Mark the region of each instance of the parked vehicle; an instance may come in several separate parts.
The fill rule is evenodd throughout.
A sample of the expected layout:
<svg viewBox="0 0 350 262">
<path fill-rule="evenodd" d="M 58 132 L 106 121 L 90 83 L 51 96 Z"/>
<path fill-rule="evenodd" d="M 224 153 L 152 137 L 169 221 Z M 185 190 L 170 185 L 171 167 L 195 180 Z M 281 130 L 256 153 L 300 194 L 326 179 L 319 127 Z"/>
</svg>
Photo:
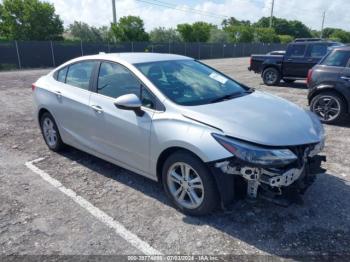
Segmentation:
<svg viewBox="0 0 350 262">
<path fill-rule="evenodd" d="M 250 59 L 250 65 L 247 69 L 256 73 L 260 73 L 263 80 L 266 85 L 278 85 L 282 78 L 286 83 L 291 83 L 299 79 L 305 79 L 307 76 L 308 70 L 320 61 L 323 56 L 325 56 L 328 51 L 328 47 L 340 44 L 336 42 L 322 41 L 308 41 L 304 39 L 299 39 L 295 42 L 291 43 L 287 46 L 286 54 L 282 55 L 252 55 Z"/>
<path fill-rule="evenodd" d="M 319 116 L 322 122 L 327 123 L 338 123 L 343 121 L 348 115 L 350 108 L 350 46 L 335 47 L 318 65 L 309 70 L 307 81 L 309 89 L 308 98 L 311 110 Z"/>
<path fill-rule="evenodd" d="M 36 114 L 46 144 L 52 151 L 57 151 L 67 144 L 162 183 L 167 194 L 176 206 L 188 215 L 201 215 L 209 213 L 219 205 L 226 205 L 235 199 L 235 185 L 243 185 L 248 196 L 254 198 L 259 195 L 280 198 L 293 192 L 297 194 L 304 191 L 311 182 L 314 174 L 320 172 L 320 162 L 325 159 L 317 155 L 322 150 L 324 143 L 324 130 L 316 115 L 280 98 L 251 89 L 221 73 L 193 59 L 178 55 L 147 53 L 123 53 L 86 56 L 69 61 L 38 80 L 33 85 Z"/>
</svg>

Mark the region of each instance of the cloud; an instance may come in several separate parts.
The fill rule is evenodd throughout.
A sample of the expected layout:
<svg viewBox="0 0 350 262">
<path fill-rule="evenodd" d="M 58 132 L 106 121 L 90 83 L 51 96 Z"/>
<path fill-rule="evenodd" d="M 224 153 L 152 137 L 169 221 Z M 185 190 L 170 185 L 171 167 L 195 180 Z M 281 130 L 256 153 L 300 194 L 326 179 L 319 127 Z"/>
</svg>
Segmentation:
<svg viewBox="0 0 350 262">
<path fill-rule="evenodd" d="M 190 23 L 201 20 L 213 23 L 219 25 L 225 16 L 233 16 L 238 19 L 256 21 L 263 16 L 269 16 L 270 10 L 271 0 L 242 0 L 202 1 L 198 0 L 194 1 L 178 1 L 177 8 L 182 9 L 194 8 L 201 11 L 213 13 L 221 17 L 204 16 L 195 12 L 183 12 L 168 8 L 163 8 L 140 1 L 132 0 L 116 0 L 117 12 L 117 17 L 132 15 L 140 16 L 144 20 L 145 24 L 146 30 L 150 30 L 155 27 L 161 26 L 168 27 L 174 27 L 178 24 L 187 22 Z M 321 29 L 322 12 L 326 9 L 326 27 L 338 27 L 346 30 L 350 30 L 350 16 L 347 15 L 347 10 L 350 10 L 350 1 L 346 0 L 334 0 L 330 1 L 318 0 L 307 1 L 303 0 L 275 0 L 274 14 L 278 17 L 300 20 L 313 29 Z M 111 0 L 47 0 L 55 5 L 56 11 L 64 21 L 66 26 L 75 20 L 82 21 L 95 26 L 108 25 L 112 20 L 112 13 Z M 161 0 L 174 5 L 177 1 Z"/>
<path fill-rule="evenodd" d="M 350 0 L 331 0 L 327 1 L 323 0 L 314 0 L 310 1 L 300 0 L 287 1 L 283 0 L 275 0 L 276 4 L 275 8 L 276 12 L 276 16 L 285 18 L 292 19 L 300 20 L 308 26 L 314 29 L 321 30 L 322 16 L 323 12 L 326 11 L 325 27 L 335 27 L 344 29 L 350 31 L 350 17 L 348 13 L 350 9 Z"/>
</svg>

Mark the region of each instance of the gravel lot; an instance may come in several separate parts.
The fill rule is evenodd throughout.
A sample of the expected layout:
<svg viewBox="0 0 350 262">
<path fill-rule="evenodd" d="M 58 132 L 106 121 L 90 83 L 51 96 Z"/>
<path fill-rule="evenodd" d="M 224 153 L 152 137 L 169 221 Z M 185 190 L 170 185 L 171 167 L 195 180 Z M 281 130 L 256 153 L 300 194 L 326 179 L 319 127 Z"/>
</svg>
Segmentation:
<svg viewBox="0 0 350 262">
<path fill-rule="evenodd" d="M 196 254 L 267 255 L 282 257 L 330 254 L 350 254 L 350 126 L 326 126 L 327 138 L 325 153 L 329 159 L 325 166 L 328 170 L 326 174 L 319 175 L 316 181 L 304 196 L 304 204 L 284 208 L 262 201 L 252 203 L 242 200 L 234 204 L 230 210 L 217 212 L 213 215 L 201 218 L 187 217 L 173 208 L 163 192 L 161 186 L 154 182 L 77 150 L 69 149 L 60 154 L 50 152 L 44 143 L 32 113 L 33 109 L 30 84 L 49 70 L 32 70 L 16 72 L 0 72 L 0 103 L 2 107 L 0 117 L 0 254 L 135 254 L 141 253 L 100 221 L 25 166 L 25 162 L 41 157 L 46 157 L 37 166 L 59 181 L 67 188 L 71 189 L 113 218 L 154 248 L 165 254 Z M 308 90 L 302 81 L 292 85 L 281 84 L 277 87 L 268 87 L 263 85 L 260 76 L 247 71 L 248 58 L 232 59 L 208 60 L 204 62 L 222 71 L 247 85 L 285 98 L 303 107 L 307 107 L 306 95 Z"/>
</svg>

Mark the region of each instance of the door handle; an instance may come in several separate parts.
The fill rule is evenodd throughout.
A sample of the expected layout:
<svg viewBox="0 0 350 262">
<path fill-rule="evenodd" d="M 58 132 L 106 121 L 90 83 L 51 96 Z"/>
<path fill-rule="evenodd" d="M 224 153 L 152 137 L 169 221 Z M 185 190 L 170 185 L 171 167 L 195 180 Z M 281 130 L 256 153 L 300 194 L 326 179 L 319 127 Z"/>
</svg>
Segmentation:
<svg viewBox="0 0 350 262">
<path fill-rule="evenodd" d="M 288 61 L 292 61 L 294 60 L 290 58 L 288 59 L 286 60 Z"/>
<path fill-rule="evenodd" d="M 60 97 L 61 99 L 62 95 L 61 91 L 57 90 L 55 91 L 54 92 L 59 99 Z"/>
<path fill-rule="evenodd" d="M 350 81 L 350 77 L 345 76 L 341 76 L 340 78 L 346 81 Z"/>
<path fill-rule="evenodd" d="M 311 58 L 306 60 L 309 62 L 312 62 L 314 60 Z"/>
<path fill-rule="evenodd" d="M 91 105 L 91 107 L 94 111 L 98 113 L 102 113 L 103 111 L 103 110 L 100 106 L 96 105 Z"/>
</svg>

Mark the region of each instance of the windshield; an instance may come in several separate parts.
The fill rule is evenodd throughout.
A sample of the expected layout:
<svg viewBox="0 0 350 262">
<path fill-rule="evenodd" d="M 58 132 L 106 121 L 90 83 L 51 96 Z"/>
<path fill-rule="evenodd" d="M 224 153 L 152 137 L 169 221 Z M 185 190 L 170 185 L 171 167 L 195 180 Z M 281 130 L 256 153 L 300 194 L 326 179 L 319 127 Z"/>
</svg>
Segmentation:
<svg viewBox="0 0 350 262">
<path fill-rule="evenodd" d="M 245 94 L 247 89 L 222 74 L 199 62 L 194 60 L 174 60 L 170 61 L 163 61 L 134 64 L 161 92 L 174 102 L 181 105 L 198 105 L 217 102 Z"/>
</svg>

